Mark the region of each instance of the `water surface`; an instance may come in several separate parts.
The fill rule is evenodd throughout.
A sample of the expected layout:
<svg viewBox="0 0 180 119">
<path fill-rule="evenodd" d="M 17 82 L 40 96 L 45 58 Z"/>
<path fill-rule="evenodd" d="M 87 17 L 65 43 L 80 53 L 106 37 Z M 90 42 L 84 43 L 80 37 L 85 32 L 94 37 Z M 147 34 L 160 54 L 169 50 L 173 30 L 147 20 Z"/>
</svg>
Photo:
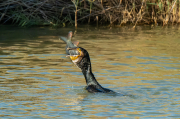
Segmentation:
<svg viewBox="0 0 180 119">
<path fill-rule="evenodd" d="M 0 118 L 7 118 L 78 118 L 135 118 L 180 118 L 180 29 L 177 27 L 160 27 L 152 28 L 148 26 L 144 27 L 137 27 L 135 30 L 130 27 L 115 28 L 111 29 L 107 28 L 91 28 L 87 26 L 78 29 L 73 38 L 74 41 L 78 40 L 80 42 L 79 46 L 85 48 L 90 54 L 93 72 L 100 84 L 105 87 L 128 96 L 123 96 L 95 93 L 96 94 L 89 93 L 84 90 L 85 80 L 79 68 L 77 68 L 65 54 L 65 43 L 59 40 L 58 36 L 62 35 L 66 36 L 69 30 L 75 31 L 73 28 L 61 28 L 57 29 L 45 27 L 35 28 L 21 28 L 10 26 L 1 26 L 0 29 Z"/>
</svg>

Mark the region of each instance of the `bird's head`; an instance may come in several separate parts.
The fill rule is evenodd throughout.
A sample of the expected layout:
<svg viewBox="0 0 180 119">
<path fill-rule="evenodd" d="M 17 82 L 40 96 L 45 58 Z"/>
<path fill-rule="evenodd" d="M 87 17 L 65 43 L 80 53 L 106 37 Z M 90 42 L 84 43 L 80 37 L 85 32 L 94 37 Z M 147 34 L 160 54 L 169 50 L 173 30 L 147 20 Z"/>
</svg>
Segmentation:
<svg viewBox="0 0 180 119">
<path fill-rule="evenodd" d="M 91 65 L 89 54 L 84 48 L 80 47 L 75 47 L 77 48 L 67 48 L 67 50 L 68 50 L 70 55 L 69 56 L 73 63 L 77 65 L 78 67 L 82 69 L 82 68 L 88 66 L 86 65 Z M 74 53 L 75 51 L 75 55 Z"/>
</svg>

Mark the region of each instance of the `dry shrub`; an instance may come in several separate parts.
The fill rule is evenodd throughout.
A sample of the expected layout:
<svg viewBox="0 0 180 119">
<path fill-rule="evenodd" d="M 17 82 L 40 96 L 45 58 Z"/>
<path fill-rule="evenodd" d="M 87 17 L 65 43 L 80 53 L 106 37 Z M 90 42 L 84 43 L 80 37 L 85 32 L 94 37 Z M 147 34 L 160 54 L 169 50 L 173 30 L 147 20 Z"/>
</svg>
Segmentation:
<svg viewBox="0 0 180 119">
<path fill-rule="evenodd" d="M 135 28 L 136 24 L 154 24 L 161 23 L 165 25 L 169 23 L 180 23 L 179 0 L 3 0 L 0 4 L 0 23 L 4 23 L 8 22 L 20 25 L 20 26 L 35 25 L 46 25 L 61 26 L 65 26 L 68 24 L 77 26 L 77 23 L 91 23 L 104 24 L 115 25 L 120 26 L 126 24 L 133 24 Z"/>
</svg>

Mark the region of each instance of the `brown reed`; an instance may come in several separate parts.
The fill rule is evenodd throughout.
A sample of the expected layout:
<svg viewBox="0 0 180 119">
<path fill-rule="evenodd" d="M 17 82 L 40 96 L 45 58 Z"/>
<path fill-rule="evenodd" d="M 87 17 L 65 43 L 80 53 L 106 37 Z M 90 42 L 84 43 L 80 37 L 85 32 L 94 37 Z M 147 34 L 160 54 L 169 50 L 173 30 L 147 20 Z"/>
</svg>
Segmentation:
<svg viewBox="0 0 180 119">
<path fill-rule="evenodd" d="M 174 24 L 175 23 L 180 23 L 180 17 L 179 0 L 3 0 L 0 4 L 0 23 L 12 23 L 17 24 L 21 26 L 42 25 L 62 26 L 71 25 L 75 25 L 76 28 L 78 24 L 95 23 L 103 25 L 108 23 L 110 27 L 111 26 L 120 26 L 128 24 L 133 24 L 135 28 L 137 24 L 152 24 L 156 25 L 159 24 L 166 25 L 170 23 Z"/>
</svg>

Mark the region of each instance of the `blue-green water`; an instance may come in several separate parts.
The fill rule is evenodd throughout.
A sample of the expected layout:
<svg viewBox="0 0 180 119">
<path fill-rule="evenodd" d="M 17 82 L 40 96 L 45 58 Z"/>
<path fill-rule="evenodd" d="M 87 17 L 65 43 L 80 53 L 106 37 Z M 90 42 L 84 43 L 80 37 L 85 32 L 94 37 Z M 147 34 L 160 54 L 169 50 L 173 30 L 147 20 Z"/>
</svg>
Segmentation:
<svg viewBox="0 0 180 119">
<path fill-rule="evenodd" d="M 85 48 L 90 54 L 93 71 L 99 83 L 104 87 L 108 88 L 128 96 L 113 95 L 97 93 L 92 94 L 84 90 L 85 85 L 85 80 L 79 68 L 75 66 L 65 54 L 65 43 L 59 40 L 58 36 L 62 35 L 66 36 L 69 30 L 75 31 L 73 28 L 61 28 L 57 29 L 49 28 L 21 28 L 9 26 L 1 26 L 0 29 L 0 118 L 34 118 L 70 118 L 74 119 L 85 118 L 122 118 L 126 119 L 133 118 L 163 118 L 180 118 L 180 31 L 179 27 L 158 27 L 154 28 L 146 27 L 138 27 L 132 30 L 131 27 L 113 28 L 114 29 L 102 28 L 79 28 L 73 38 L 73 42 L 77 40 L 80 42 L 79 46 Z"/>
</svg>

